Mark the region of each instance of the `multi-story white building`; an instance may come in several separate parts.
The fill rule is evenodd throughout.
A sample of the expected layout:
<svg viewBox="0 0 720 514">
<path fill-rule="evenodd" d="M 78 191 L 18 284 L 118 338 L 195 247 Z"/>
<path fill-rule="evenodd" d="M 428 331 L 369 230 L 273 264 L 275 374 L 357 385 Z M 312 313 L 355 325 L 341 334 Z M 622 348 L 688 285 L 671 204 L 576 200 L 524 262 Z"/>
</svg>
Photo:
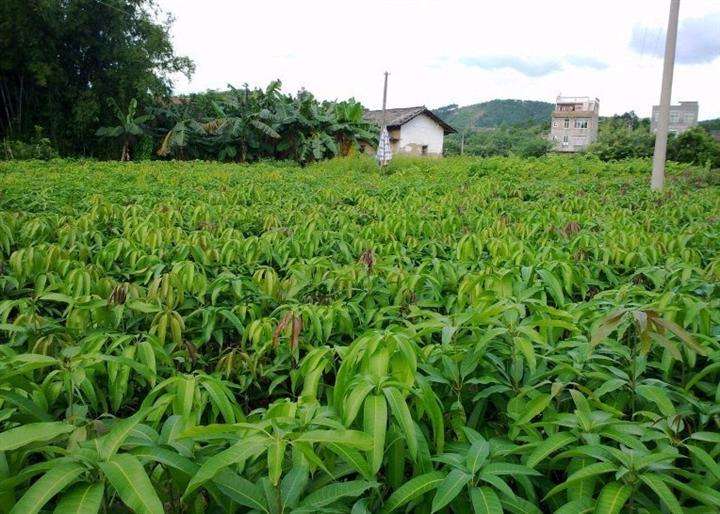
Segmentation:
<svg viewBox="0 0 720 514">
<path fill-rule="evenodd" d="M 556 152 L 576 152 L 584 150 L 597 139 L 599 114 L 599 99 L 587 97 L 569 97 L 557 96 L 555 111 L 551 114 L 551 124 L 550 139 Z"/>
<path fill-rule="evenodd" d="M 679 134 L 698 124 L 699 106 L 698 101 L 682 101 L 677 105 L 671 105 L 670 108 L 669 132 Z M 656 105 L 652 108 L 651 129 L 654 133 L 657 129 L 657 125 L 660 107 Z"/>
</svg>

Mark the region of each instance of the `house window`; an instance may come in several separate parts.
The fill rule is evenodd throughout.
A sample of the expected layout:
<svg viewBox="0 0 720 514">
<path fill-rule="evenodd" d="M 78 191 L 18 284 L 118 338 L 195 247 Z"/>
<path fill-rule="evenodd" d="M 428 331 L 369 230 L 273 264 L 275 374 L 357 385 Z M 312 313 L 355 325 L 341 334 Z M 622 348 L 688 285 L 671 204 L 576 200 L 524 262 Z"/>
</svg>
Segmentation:
<svg viewBox="0 0 720 514">
<path fill-rule="evenodd" d="M 588 120 L 584 119 L 576 119 L 575 122 L 575 128 L 578 129 L 586 129 L 588 126 Z"/>
<path fill-rule="evenodd" d="M 423 156 L 427 155 L 428 151 L 428 145 L 422 145 L 421 149 L 421 153 Z"/>
<path fill-rule="evenodd" d="M 570 124 L 570 122 L 569 118 L 565 118 L 567 119 L 564 119 L 564 128 L 569 128 Z"/>
<path fill-rule="evenodd" d="M 553 122 L 553 127 L 557 128 L 558 126 L 558 122 L 556 121 Z"/>
<path fill-rule="evenodd" d="M 563 144 L 566 145 L 568 144 L 569 139 L 567 135 L 566 135 L 564 136 L 563 137 Z"/>
</svg>

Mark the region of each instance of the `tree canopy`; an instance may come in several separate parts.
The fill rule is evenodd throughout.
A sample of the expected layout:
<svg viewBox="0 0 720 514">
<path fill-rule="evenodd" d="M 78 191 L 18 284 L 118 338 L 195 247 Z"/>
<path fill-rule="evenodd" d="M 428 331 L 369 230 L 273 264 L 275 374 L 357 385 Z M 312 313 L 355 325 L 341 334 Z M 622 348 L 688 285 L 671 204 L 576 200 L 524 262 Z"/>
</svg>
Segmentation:
<svg viewBox="0 0 720 514">
<path fill-rule="evenodd" d="M 272 81 L 265 89 L 244 87 L 239 89 L 230 86 L 228 91 L 221 92 L 213 91 L 175 98 L 153 109 L 155 116 L 154 134 L 157 140 L 157 156 L 166 157 L 245 162 L 271 158 L 305 163 L 339 155 L 346 155 L 361 143 L 371 143 L 377 136 L 377 127 L 363 119 L 363 106 L 353 99 L 337 102 L 320 101 L 304 89 L 294 95 L 281 92 L 281 81 Z"/>
<path fill-rule="evenodd" d="M 0 4 L 0 138 L 27 139 L 35 133 L 35 127 L 39 125 L 64 154 L 104 155 L 95 133 L 98 127 L 116 123 L 113 109 L 107 105 L 111 98 L 125 111 L 134 97 L 142 104 L 170 93 L 172 73 L 192 74 L 193 64 L 189 58 L 176 55 L 169 34 L 172 18 L 161 11 L 154 0 L 3 0 Z"/>
</svg>

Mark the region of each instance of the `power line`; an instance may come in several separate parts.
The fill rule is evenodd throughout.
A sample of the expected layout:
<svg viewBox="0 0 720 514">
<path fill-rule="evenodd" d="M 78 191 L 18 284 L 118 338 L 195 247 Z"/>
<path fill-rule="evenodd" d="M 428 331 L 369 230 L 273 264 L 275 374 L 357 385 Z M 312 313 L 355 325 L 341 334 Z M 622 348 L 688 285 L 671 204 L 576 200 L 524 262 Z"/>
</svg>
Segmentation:
<svg viewBox="0 0 720 514">
<path fill-rule="evenodd" d="M 102 0 L 93 0 L 96 2 L 100 4 L 110 8 L 127 15 L 129 16 L 133 16 L 133 13 L 131 13 L 121 8 L 107 3 Z"/>
</svg>

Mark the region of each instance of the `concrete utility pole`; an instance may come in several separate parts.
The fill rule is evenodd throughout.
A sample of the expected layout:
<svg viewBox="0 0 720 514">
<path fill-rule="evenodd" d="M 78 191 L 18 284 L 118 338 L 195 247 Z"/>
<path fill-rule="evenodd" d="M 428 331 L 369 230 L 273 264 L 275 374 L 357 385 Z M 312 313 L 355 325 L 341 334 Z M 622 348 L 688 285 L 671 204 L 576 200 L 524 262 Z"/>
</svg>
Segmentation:
<svg viewBox="0 0 720 514">
<path fill-rule="evenodd" d="M 668 131 L 669 125 L 669 117 L 676 46 L 679 11 L 680 0 L 671 0 L 669 17 L 665 48 L 659 115 L 654 152 L 651 185 L 652 190 L 661 192 L 664 186 Z"/>
<path fill-rule="evenodd" d="M 384 88 L 383 92 L 382 115 L 382 128 L 386 126 L 386 106 L 387 94 L 388 78 L 389 72 L 385 71 L 384 74 Z"/>
</svg>

